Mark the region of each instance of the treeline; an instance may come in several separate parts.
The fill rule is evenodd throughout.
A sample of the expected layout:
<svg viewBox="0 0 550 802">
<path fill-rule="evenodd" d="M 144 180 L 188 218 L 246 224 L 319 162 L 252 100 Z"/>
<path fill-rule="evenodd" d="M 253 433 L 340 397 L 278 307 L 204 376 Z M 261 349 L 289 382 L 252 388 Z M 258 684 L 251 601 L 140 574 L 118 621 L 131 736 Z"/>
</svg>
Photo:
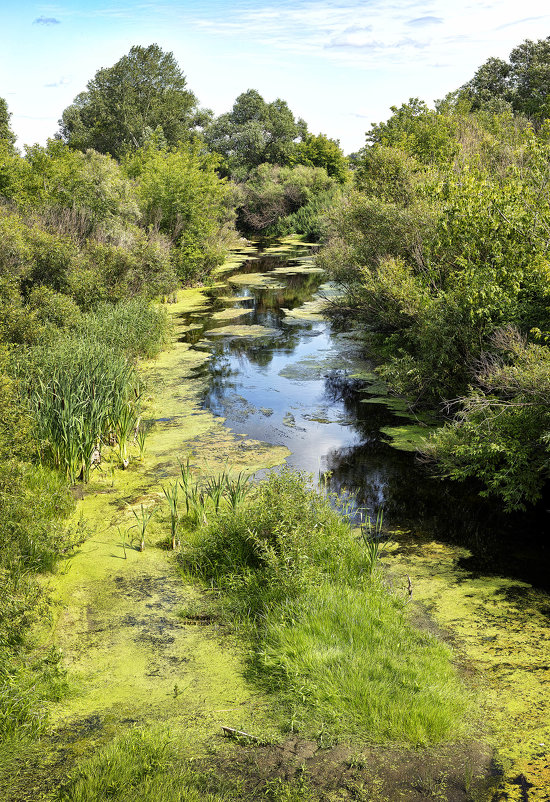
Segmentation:
<svg viewBox="0 0 550 802">
<path fill-rule="evenodd" d="M 491 58 L 467 84 L 430 108 L 415 98 L 393 110 L 390 119 L 368 131 L 366 145 L 356 157 L 353 186 L 333 212 L 329 240 L 318 258 L 345 291 L 334 310 L 335 317 L 355 320 L 369 332 L 370 346 L 379 361 L 378 371 L 394 391 L 411 399 L 412 406 L 440 406 L 448 422 L 425 447 L 425 455 L 436 461 L 440 472 L 455 479 L 475 478 L 482 483 L 482 493 L 497 495 L 509 510 L 540 500 L 549 476 L 550 412 L 550 356 L 547 343 L 550 332 L 550 200 L 548 191 L 550 175 L 550 38 L 536 42 L 527 41 L 511 52 L 510 63 Z"/>
</svg>

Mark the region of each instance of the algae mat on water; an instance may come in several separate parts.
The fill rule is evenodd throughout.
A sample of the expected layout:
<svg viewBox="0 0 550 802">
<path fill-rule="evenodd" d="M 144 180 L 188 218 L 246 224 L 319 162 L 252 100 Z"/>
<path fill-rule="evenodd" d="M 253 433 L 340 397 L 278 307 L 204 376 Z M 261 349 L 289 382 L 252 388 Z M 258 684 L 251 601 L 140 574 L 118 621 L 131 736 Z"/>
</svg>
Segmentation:
<svg viewBox="0 0 550 802">
<path fill-rule="evenodd" d="M 264 702 L 243 678 L 243 656 L 232 644 L 230 636 L 221 633 L 215 620 L 191 623 L 177 616 L 181 608 L 204 603 L 203 592 L 184 584 L 171 552 L 157 546 L 168 539 L 167 513 L 163 511 L 161 485 L 179 474 L 178 459 L 190 455 L 195 470 L 213 474 L 226 466 L 251 472 L 283 462 L 287 451 L 233 435 L 219 420 L 198 406 L 201 383 L 193 371 L 209 357 L 177 341 L 177 330 L 175 342 L 156 359 L 142 366 L 151 393 L 145 415 L 155 422 L 147 440 L 144 461 L 133 460 L 128 471 L 97 470 L 78 503 L 76 519 L 82 518 L 89 536 L 76 554 L 66 561 L 50 583 L 54 606 L 53 641 L 63 652 L 71 692 L 51 710 L 52 725 L 60 732 L 78 732 L 82 723 L 93 717 L 112 728 L 134 722 L 165 722 L 176 728 L 192 729 L 197 749 L 223 725 L 251 729 L 263 735 L 273 733 L 274 723 L 268 719 Z M 136 521 L 133 513 L 142 507 L 156 510 L 146 536 L 147 548 L 141 553 L 130 545 Z M 178 302 L 169 308 L 174 318 L 204 307 L 209 300 L 198 290 L 180 291 Z"/>
<path fill-rule="evenodd" d="M 549 666 L 550 640 L 548 629 L 548 597 L 525 583 L 499 576 L 478 576 L 467 571 L 468 551 L 454 546 L 420 539 L 415 543 L 406 538 L 401 547 L 386 562 L 397 584 L 405 584 L 410 576 L 414 598 L 448 632 L 474 683 L 478 685 L 482 707 L 481 736 L 490 737 L 496 748 L 496 759 L 504 777 L 493 800 L 545 802 L 550 798 L 550 676 Z"/>
</svg>

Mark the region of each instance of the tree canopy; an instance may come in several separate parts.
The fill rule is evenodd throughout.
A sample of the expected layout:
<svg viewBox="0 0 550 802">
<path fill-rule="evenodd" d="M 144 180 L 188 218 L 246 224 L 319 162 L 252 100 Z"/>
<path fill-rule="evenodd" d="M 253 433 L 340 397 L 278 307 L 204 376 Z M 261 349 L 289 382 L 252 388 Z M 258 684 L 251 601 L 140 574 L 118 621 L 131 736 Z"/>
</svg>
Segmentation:
<svg viewBox="0 0 550 802">
<path fill-rule="evenodd" d="M 8 110 L 6 100 L 0 97 L 0 142 L 7 143 L 10 147 L 14 145 L 15 141 L 15 136 L 10 125 L 10 120 L 11 114 Z"/>
<path fill-rule="evenodd" d="M 87 90 L 79 94 L 61 116 L 59 136 L 73 148 L 83 150 L 91 148 L 118 158 L 144 145 L 154 132 L 170 146 L 190 138 L 192 130 L 202 119 L 197 109 L 197 100 L 194 94 L 186 88 L 187 82 L 172 53 L 163 51 L 156 43 L 147 47 L 135 46 L 112 67 L 99 70 L 87 85 Z"/>
<path fill-rule="evenodd" d="M 488 103 L 498 100 L 510 103 L 514 111 L 539 121 L 550 116 L 550 37 L 534 41 L 527 39 L 511 51 L 508 62 L 497 58 L 490 58 L 477 70 L 473 78 L 463 86 L 461 91 L 472 100 L 473 108 L 480 108 Z"/>
<path fill-rule="evenodd" d="M 240 171 L 246 173 L 263 163 L 277 164 L 282 166 L 291 164 L 297 140 L 304 139 L 307 133 L 306 123 L 301 119 L 296 119 L 285 101 L 277 99 L 270 103 L 266 102 L 256 90 L 250 89 L 237 97 L 231 111 L 218 117 L 205 130 L 204 137 L 209 148 L 223 157 L 228 172 Z"/>
</svg>

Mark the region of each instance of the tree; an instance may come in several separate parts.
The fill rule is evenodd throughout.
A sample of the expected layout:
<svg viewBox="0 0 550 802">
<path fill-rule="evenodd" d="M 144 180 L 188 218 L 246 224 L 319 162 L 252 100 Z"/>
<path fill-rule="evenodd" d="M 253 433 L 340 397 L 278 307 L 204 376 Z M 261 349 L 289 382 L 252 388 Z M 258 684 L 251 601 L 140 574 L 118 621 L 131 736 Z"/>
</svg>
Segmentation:
<svg viewBox="0 0 550 802">
<path fill-rule="evenodd" d="M 10 149 L 14 146 L 16 137 L 11 128 L 10 121 L 11 114 L 8 110 L 6 100 L 0 97 L 0 142 L 6 143 Z"/>
<path fill-rule="evenodd" d="M 186 88 L 186 79 L 171 52 L 165 53 L 156 43 L 147 47 L 135 46 L 112 67 L 99 70 L 87 86 L 87 91 L 80 93 L 72 104 L 63 113 L 58 136 L 73 148 L 83 150 L 90 148 L 118 158 L 142 146 L 154 131 L 163 137 L 168 145 L 176 145 L 178 141 L 189 139 L 194 127 L 202 122 L 194 94 Z"/>
<path fill-rule="evenodd" d="M 225 246 L 233 231 L 232 191 L 225 179 L 220 179 L 216 169 L 218 163 L 215 155 L 204 153 L 199 147 L 181 144 L 178 148 L 158 148 L 148 145 L 126 161 L 125 166 L 130 176 L 135 179 L 144 223 L 152 231 L 159 231 L 168 237 L 173 245 L 172 260 L 179 277 L 184 280 L 206 273 L 223 259 Z"/>
<path fill-rule="evenodd" d="M 392 115 L 387 121 L 372 125 L 366 136 L 368 143 L 400 148 L 420 161 L 429 164 L 451 162 L 458 149 L 456 134 L 456 122 L 451 115 L 431 109 L 422 101 L 417 98 L 411 98 L 400 107 L 391 106 Z"/>
<path fill-rule="evenodd" d="M 297 163 L 312 167 L 322 167 L 327 171 L 328 175 L 334 178 L 340 183 L 345 183 L 349 173 L 347 161 L 339 145 L 339 141 L 331 139 L 323 134 L 316 135 L 307 134 L 303 141 L 297 144 L 295 158 Z"/>
<path fill-rule="evenodd" d="M 472 110 L 481 108 L 488 103 L 497 99 L 508 101 L 510 97 L 509 77 L 511 69 L 508 63 L 498 58 L 491 57 L 477 70 L 474 76 L 461 90 L 472 100 Z"/>
<path fill-rule="evenodd" d="M 292 164 L 297 139 L 304 139 L 307 133 L 306 123 L 300 119 L 296 120 L 286 102 L 280 99 L 267 104 L 256 90 L 251 89 L 237 97 L 231 111 L 218 117 L 204 132 L 204 138 L 211 150 L 221 155 L 224 159 L 227 170 L 231 173 L 239 170 L 246 173 L 263 163 L 277 164 L 281 166 Z"/>
<path fill-rule="evenodd" d="M 550 116 L 550 37 L 538 41 L 526 40 L 511 51 L 508 63 L 497 58 L 489 58 L 476 72 L 473 78 L 461 88 L 461 93 L 471 99 L 473 109 L 482 108 L 498 100 L 510 103 L 514 111 L 539 121 Z"/>
</svg>

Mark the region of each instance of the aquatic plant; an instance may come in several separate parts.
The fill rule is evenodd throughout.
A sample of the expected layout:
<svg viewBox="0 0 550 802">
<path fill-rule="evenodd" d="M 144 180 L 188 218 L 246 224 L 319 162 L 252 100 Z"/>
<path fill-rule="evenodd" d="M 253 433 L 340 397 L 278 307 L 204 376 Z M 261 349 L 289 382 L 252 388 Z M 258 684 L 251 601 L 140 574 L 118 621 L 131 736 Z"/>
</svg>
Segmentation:
<svg viewBox="0 0 550 802">
<path fill-rule="evenodd" d="M 170 521 L 171 541 L 172 549 L 175 549 L 177 544 L 177 529 L 179 521 L 178 504 L 178 496 L 180 487 L 179 482 L 176 482 L 167 488 L 163 486 L 163 492 L 168 503 L 170 516 Z"/>
<path fill-rule="evenodd" d="M 94 451 L 100 451 L 102 443 L 109 442 L 113 428 L 121 450 L 125 450 L 125 438 L 133 414 L 129 400 L 139 392 L 136 371 L 127 358 L 98 341 L 63 337 L 47 347 L 35 347 L 26 352 L 15 367 L 15 372 L 20 381 L 24 397 L 34 419 L 42 459 L 65 472 L 70 482 L 74 483 L 80 478 L 88 482 Z"/>
<path fill-rule="evenodd" d="M 145 546 L 145 536 L 148 525 L 155 512 L 155 505 L 147 508 L 141 503 L 139 514 L 132 508 L 132 513 L 136 519 L 137 523 L 133 525 L 130 529 L 134 528 L 138 528 L 139 540 L 139 550 L 144 552 Z"/>
<path fill-rule="evenodd" d="M 374 524 L 371 517 L 367 515 L 365 521 L 360 523 L 360 537 L 365 547 L 366 565 L 367 572 L 371 577 L 378 561 L 383 538 L 383 509 L 379 509 L 376 516 Z"/>
<path fill-rule="evenodd" d="M 253 475 L 241 471 L 233 478 L 227 473 L 225 476 L 225 486 L 224 491 L 229 503 L 230 508 L 235 510 L 240 503 L 242 503 L 252 488 L 251 480 Z"/>
<path fill-rule="evenodd" d="M 218 513 L 219 511 L 220 504 L 226 490 L 226 474 L 225 469 L 217 476 L 208 477 L 205 486 L 205 496 L 210 498 L 213 503 L 215 512 Z"/>
</svg>

